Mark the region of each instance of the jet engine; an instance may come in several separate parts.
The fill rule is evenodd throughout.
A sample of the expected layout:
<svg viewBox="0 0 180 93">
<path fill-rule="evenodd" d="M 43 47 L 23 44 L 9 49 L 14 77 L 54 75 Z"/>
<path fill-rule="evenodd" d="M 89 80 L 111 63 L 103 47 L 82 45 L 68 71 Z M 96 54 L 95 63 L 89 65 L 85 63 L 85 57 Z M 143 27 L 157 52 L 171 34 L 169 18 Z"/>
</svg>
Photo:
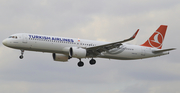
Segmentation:
<svg viewBox="0 0 180 93">
<path fill-rule="evenodd" d="M 64 62 L 68 61 L 69 57 L 70 56 L 62 54 L 54 53 L 52 54 L 54 61 L 60 61 Z"/>
<path fill-rule="evenodd" d="M 70 57 L 81 58 L 85 58 L 86 56 L 86 52 L 87 54 L 86 49 L 75 47 L 71 47 L 69 51 L 69 55 Z"/>
</svg>

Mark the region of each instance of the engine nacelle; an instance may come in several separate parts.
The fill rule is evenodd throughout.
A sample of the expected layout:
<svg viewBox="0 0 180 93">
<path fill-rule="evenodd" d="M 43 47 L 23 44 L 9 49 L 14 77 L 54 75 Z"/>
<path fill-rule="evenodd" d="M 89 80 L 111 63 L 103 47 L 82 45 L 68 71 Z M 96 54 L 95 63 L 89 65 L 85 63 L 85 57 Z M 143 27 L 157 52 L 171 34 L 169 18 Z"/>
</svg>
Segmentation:
<svg viewBox="0 0 180 93">
<path fill-rule="evenodd" d="M 52 55 L 55 62 L 56 61 L 60 61 L 64 62 L 68 61 L 69 57 L 69 56 L 62 54 L 53 53 Z"/>
<path fill-rule="evenodd" d="M 87 54 L 86 49 L 75 47 L 71 47 L 69 51 L 69 55 L 70 57 L 81 58 L 85 58 L 86 56 L 86 52 Z"/>
</svg>

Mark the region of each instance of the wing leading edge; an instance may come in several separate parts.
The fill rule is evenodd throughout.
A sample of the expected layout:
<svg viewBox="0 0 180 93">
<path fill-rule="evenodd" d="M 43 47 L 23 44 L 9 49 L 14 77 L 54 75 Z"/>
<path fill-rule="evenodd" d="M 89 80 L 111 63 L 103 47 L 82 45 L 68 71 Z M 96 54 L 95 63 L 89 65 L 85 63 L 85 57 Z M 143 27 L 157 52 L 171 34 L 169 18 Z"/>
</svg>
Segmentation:
<svg viewBox="0 0 180 93">
<path fill-rule="evenodd" d="M 121 46 L 122 44 L 123 43 L 134 39 L 139 31 L 139 29 L 133 34 L 134 35 L 129 38 L 122 41 L 120 41 L 112 43 L 101 45 L 87 48 L 86 51 L 87 49 L 87 56 L 91 56 L 94 57 L 98 55 L 102 52 L 115 48 Z"/>
</svg>

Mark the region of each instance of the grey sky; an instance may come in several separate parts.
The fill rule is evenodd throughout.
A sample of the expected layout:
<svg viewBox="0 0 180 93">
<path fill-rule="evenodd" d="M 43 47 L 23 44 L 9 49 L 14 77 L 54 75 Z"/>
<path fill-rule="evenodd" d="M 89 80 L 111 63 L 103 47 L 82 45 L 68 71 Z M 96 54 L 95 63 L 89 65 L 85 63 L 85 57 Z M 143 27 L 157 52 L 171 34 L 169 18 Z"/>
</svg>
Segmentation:
<svg viewBox="0 0 180 93">
<path fill-rule="evenodd" d="M 52 58 L 52 54 L 46 53 L 25 51 L 24 57 L 23 61 L 19 59 L 20 51 L 8 48 L 4 46 L 0 42 L 0 92 L 3 93 L 67 93 L 140 93 L 179 93 L 180 89 L 180 75 L 179 50 L 180 46 L 179 42 L 180 16 L 180 0 L 112 0 L 114 1 L 106 0 L 0 0 L 0 32 L 1 30 L 0 39 L 1 41 L 12 34 L 22 32 L 61 36 L 105 41 L 113 42 L 127 38 L 133 34 L 138 29 L 140 29 L 136 39 L 128 43 L 136 44 L 138 45 L 144 43 L 155 30 L 162 24 L 168 25 L 168 27 L 163 47 L 164 48 L 176 47 L 178 50 L 171 51 L 169 55 L 153 58 L 138 60 L 127 61 L 121 60 L 113 60 L 96 58 L 97 64 L 93 66 L 90 66 L 89 59 L 83 59 L 85 65 L 82 69 L 77 66 L 78 59 L 70 59 L 69 62 L 55 62 Z"/>
</svg>

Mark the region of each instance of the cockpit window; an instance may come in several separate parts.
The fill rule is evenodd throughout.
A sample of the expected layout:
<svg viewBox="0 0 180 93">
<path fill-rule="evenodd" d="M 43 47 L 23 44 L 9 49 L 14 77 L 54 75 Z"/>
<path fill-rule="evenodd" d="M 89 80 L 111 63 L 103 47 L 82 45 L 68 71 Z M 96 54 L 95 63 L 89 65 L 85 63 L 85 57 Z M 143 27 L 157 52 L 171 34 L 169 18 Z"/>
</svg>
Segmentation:
<svg viewBox="0 0 180 93">
<path fill-rule="evenodd" d="M 9 38 L 13 38 L 17 39 L 17 36 L 9 36 Z"/>
</svg>

